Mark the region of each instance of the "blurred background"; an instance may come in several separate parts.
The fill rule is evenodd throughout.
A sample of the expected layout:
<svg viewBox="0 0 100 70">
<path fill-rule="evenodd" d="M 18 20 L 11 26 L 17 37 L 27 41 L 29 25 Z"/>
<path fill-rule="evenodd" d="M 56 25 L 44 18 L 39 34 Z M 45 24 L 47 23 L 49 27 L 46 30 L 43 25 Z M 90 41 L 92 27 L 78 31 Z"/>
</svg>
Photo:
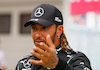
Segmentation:
<svg viewBox="0 0 100 70">
<path fill-rule="evenodd" d="M 100 60 L 100 56 L 99 52 L 100 48 L 100 0 L 0 0 L 0 50 L 1 50 L 5 53 L 6 63 L 7 70 L 14 70 L 19 60 L 25 56 L 26 55 L 30 54 L 30 49 L 31 51 L 34 45 L 34 44 L 31 37 L 30 31 L 30 27 L 28 27 L 24 28 L 24 24 L 29 18 L 30 20 L 31 13 L 34 8 L 39 5 L 44 3 L 51 4 L 57 7 L 62 12 L 64 19 L 64 31 L 66 35 L 70 45 L 75 51 L 80 51 L 86 54 L 86 56 L 90 59 L 93 70 L 100 70 L 100 65 L 99 67 Z"/>
</svg>

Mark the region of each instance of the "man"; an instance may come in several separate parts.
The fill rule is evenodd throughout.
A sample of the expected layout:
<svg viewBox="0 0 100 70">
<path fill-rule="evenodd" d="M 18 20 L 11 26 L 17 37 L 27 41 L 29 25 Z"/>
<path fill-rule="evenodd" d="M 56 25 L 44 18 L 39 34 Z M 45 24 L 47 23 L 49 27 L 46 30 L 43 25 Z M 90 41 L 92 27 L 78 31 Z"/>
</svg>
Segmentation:
<svg viewBox="0 0 100 70">
<path fill-rule="evenodd" d="M 89 60 L 88 59 L 84 54 L 80 52 L 76 52 L 71 49 L 69 45 L 65 35 L 63 31 L 63 18 L 61 12 L 55 7 L 51 5 L 47 4 L 43 4 L 37 7 L 33 10 L 31 18 L 25 25 L 25 27 L 31 25 L 31 33 L 35 46 L 33 47 L 33 51 L 29 52 L 33 55 L 28 56 L 24 58 L 19 61 L 16 67 L 16 70 L 92 70 L 90 64 Z"/>
</svg>

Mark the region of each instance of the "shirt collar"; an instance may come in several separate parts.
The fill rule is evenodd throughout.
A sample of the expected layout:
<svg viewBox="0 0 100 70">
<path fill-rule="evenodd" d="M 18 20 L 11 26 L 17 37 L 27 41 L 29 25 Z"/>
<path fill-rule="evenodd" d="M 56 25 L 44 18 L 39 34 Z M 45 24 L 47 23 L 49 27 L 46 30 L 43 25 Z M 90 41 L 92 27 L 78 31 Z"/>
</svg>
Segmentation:
<svg viewBox="0 0 100 70">
<path fill-rule="evenodd" d="M 61 52 L 62 47 L 61 49 L 61 45 L 58 45 L 56 48 L 56 53 L 57 55 L 60 50 Z"/>
<path fill-rule="evenodd" d="M 60 43 L 56 48 L 57 49 L 61 48 L 61 47 Z"/>
</svg>

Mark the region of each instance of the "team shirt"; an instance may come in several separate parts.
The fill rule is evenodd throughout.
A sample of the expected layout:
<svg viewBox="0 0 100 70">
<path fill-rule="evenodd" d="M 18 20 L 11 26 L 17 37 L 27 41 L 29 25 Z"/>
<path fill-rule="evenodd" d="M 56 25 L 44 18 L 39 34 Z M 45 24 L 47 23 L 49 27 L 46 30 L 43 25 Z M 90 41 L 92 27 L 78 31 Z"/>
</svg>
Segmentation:
<svg viewBox="0 0 100 70">
<path fill-rule="evenodd" d="M 89 59 L 86 57 L 86 55 L 81 52 L 76 52 L 72 50 L 66 51 L 64 51 L 62 50 L 60 44 L 58 47 L 57 45 L 56 52 L 59 59 L 58 66 L 57 64 L 56 68 L 52 69 L 48 68 L 46 68 L 40 65 L 36 65 L 29 62 L 29 59 L 41 60 L 37 58 L 32 55 L 29 55 L 20 60 L 17 65 L 15 70 L 92 70 Z"/>
</svg>

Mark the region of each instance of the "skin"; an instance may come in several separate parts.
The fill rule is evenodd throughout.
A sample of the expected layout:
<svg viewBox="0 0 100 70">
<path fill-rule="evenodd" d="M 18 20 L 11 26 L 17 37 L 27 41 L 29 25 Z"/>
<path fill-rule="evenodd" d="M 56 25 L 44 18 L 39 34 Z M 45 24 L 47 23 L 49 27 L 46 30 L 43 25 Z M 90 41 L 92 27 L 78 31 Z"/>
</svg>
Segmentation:
<svg viewBox="0 0 100 70">
<path fill-rule="evenodd" d="M 60 38 L 57 37 L 60 36 L 62 34 L 63 30 L 63 26 L 61 25 L 59 25 L 56 29 L 56 24 L 54 24 L 48 27 L 43 26 L 37 23 L 35 23 L 35 24 L 31 26 L 31 35 L 33 39 L 35 46 L 33 47 L 33 51 L 30 52 L 32 55 L 40 59 L 41 60 L 37 60 L 31 59 L 29 60 L 32 64 L 41 65 L 47 68 L 53 69 L 57 66 L 59 59 L 56 53 L 56 48 L 60 43 Z"/>
</svg>

